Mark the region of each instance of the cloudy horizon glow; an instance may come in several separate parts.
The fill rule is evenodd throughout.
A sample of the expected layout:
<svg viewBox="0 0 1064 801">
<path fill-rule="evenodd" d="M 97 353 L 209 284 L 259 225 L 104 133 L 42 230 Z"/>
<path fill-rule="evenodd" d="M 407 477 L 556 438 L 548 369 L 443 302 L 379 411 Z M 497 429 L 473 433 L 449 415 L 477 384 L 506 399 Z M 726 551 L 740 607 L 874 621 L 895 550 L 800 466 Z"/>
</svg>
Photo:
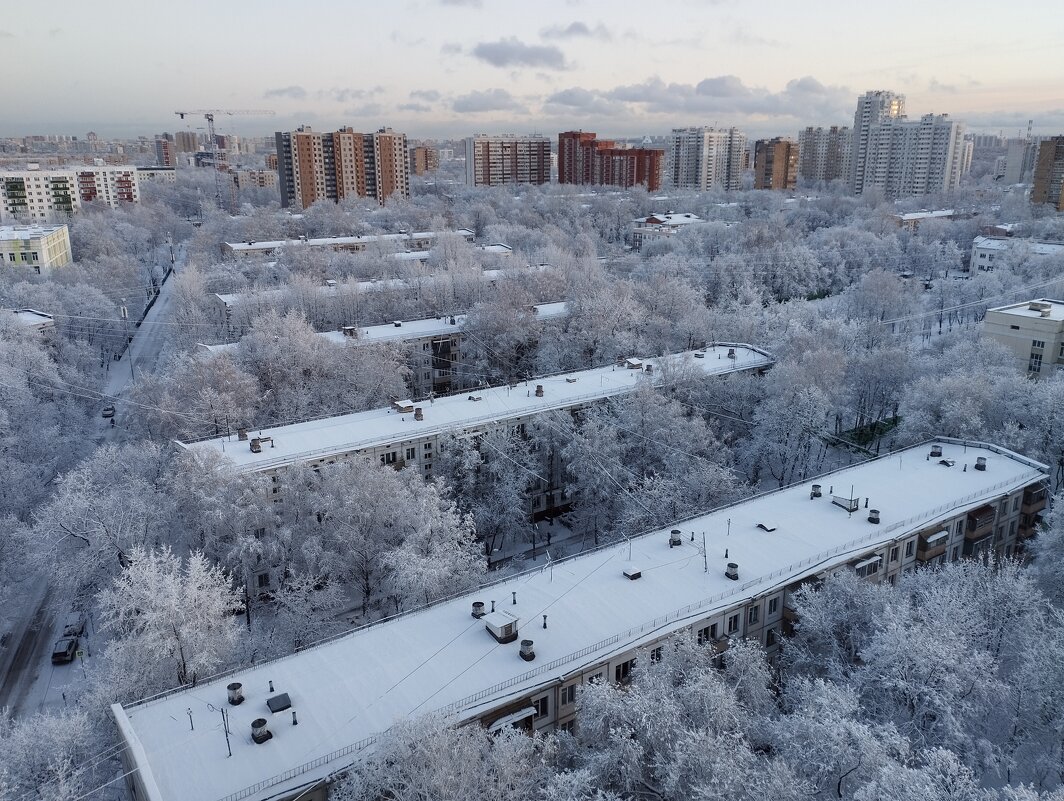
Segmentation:
<svg viewBox="0 0 1064 801">
<path fill-rule="evenodd" d="M 209 3 L 199 0 L 150 7 L 128 0 L 104 0 L 92 5 L 60 0 L 46 13 L 25 3 L 0 14 L 0 48 L 7 54 L 3 93 L 9 111 L 0 122 L 0 136 L 97 133 L 108 138 L 196 128 L 203 120 L 177 120 L 174 109 L 272 109 L 274 117 L 219 117 L 218 130 L 253 137 L 306 124 L 325 131 L 347 124 L 361 131 L 388 125 L 415 138 L 457 138 L 480 132 L 546 133 L 576 128 L 616 137 L 666 134 L 671 127 L 694 125 L 738 126 L 753 136 L 794 135 L 805 125 L 850 125 L 857 95 L 873 88 L 906 94 L 907 114 L 948 113 L 975 131 L 1016 136 L 1033 118 L 1035 134 L 1064 133 L 1064 68 L 1054 56 L 1064 33 L 1064 15 L 1048 14 L 1044 0 L 1016 0 L 1004 13 L 1000 4 L 899 0 L 888 9 L 828 0 L 796 6 L 749 5 L 733 0 L 676 0 L 666 5 L 588 0 L 543 0 L 533 5 L 498 0 L 405 0 L 386 6 L 326 0 Z"/>
</svg>

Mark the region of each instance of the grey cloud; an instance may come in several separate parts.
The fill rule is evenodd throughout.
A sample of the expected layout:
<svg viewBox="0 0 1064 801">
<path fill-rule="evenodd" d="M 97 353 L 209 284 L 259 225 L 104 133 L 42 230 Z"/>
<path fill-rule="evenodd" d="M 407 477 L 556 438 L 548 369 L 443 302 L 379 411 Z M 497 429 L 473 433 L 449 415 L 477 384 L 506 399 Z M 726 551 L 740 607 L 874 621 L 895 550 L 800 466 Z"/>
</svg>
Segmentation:
<svg viewBox="0 0 1064 801">
<path fill-rule="evenodd" d="M 376 95 L 383 93 L 384 88 L 380 85 L 366 89 L 332 89 L 318 95 L 328 97 L 338 102 L 344 103 L 359 100 L 367 99 Z"/>
<path fill-rule="evenodd" d="M 603 94 L 608 98 L 641 106 L 647 113 L 706 115 L 713 113 L 788 116 L 804 119 L 822 117 L 826 119 L 843 118 L 852 113 L 854 91 L 843 87 L 826 86 L 809 76 L 790 81 L 781 92 L 773 92 L 764 88 L 747 86 L 737 76 L 725 75 L 705 79 L 695 85 L 674 83 L 667 84 L 658 78 L 652 78 L 643 83 L 617 87 Z"/>
<path fill-rule="evenodd" d="M 453 110 L 460 113 L 473 113 L 491 111 L 513 111 L 522 112 L 526 111 L 507 90 L 496 88 L 483 91 L 474 91 L 456 98 L 452 105 Z"/>
<path fill-rule="evenodd" d="M 540 32 L 541 38 L 560 40 L 579 38 L 594 38 L 603 41 L 610 41 L 612 36 L 609 30 L 601 23 L 592 28 L 582 21 L 575 21 L 566 26 L 555 25 L 544 29 Z"/>
<path fill-rule="evenodd" d="M 345 109 L 343 113 L 348 116 L 355 117 L 372 117 L 381 115 L 384 111 L 384 107 L 378 103 L 369 103 L 361 106 Z"/>
<path fill-rule="evenodd" d="M 441 54 L 450 55 L 462 53 L 462 46 L 456 43 L 444 43 L 440 49 Z"/>
<path fill-rule="evenodd" d="M 928 89 L 933 92 L 939 92 L 953 94 L 957 93 L 959 90 L 958 86 L 954 84 L 945 84 L 933 77 L 928 80 Z"/>
<path fill-rule="evenodd" d="M 513 37 L 494 42 L 477 44 L 471 52 L 473 56 L 496 67 L 536 67 L 559 70 L 567 68 L 565 56 L 558 47 L 546 45 L 528 45 Z"/>
<path fill-rule="evenodd" d="M 605 116 L 615 116 L 626 113 L 627 107 L 623 102 L 612 100 L 598 93 L 577 87 L 573 87 L 552 94 L 545 100 L 544 109 L 547 113 L 557 115 L 573 114 L 575 111 L 581 114 Z"/>
<path fill-rule="evenodd" d="M 423 100 L 429 102 L 435 102 L 439 100 L 441 96 L 439 92 L 435 90 L 414 90 L 409 93 L 409 96 L 413 99 Z"/>
<path fill-rule="evenodd" d="M 15 38 L 15 34 L 11 33 L 10 31 L 4 30 L 0 30 L 0 39 L 5 38 Z"/>
<path fill-rule="evenodd" d="M 304 99 L 307 95 L 307 91 L 301 86 L 294 85 L 290 86 L 266 90 L 264 94 L 264 98 L 279 97 L 286 97 L 296 99 Z"/>
<path fill-rule="evenodd" d="M 432 111 L 432 107 L 419 103 L 407 103 L 398 105 L 397 109 L 401 111 L 406 111 L 418 113 L 427 113 Z"/>
</svg>

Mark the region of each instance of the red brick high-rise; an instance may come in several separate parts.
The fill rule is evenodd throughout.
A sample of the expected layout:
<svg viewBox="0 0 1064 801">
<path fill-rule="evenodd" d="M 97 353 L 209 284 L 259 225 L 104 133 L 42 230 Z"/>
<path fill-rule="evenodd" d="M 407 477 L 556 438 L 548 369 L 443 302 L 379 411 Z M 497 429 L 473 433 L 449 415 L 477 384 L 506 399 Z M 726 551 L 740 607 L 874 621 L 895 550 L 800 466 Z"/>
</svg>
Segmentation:
<svg viewBox="0 0 1064 801">
<path fill-rule="evenodd" d="M 643 185 L 650 191 L 660 190 L 663 170 L 664 151 L 656 149 L 618 147 L 613 140 L 598 140 L 593 132 L 571 131 L 558 134 L 558 182 L 568 184 L 603 185 L 627 188 L 637 185 Z"/>
</svg>

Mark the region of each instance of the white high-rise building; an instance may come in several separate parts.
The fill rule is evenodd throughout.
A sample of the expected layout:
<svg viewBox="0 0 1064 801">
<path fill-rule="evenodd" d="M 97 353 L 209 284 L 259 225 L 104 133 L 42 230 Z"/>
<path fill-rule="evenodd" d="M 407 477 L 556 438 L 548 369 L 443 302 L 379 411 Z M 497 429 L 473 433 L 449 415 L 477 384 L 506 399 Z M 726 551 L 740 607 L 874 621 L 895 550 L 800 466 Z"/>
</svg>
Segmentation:
<svg viewBox="0 0 1064 801">
<path fill-rule="evenodd" d="M 948 115 L 927 114 L 917 120 L 909 120 L 903 117 L 889 117 L 869 129 L 860 184 L 862 192 L 875 188 L 891 198 L 953 191 L 958 185 L 962 174 L 964 153 L 964 124 L 949 119 Z"/>
<path fill-rule="evenodd" d="M 857 108 L 854 116 L 853 137 L 849 180 L 851 191 L 856 194 L 862 194 L 864 180 L 866 156 L 869 143 L 869 139 L 872 128 L 887 119 L 902 117 L 904 113 L 905 97 L 889 91 L 875 90 L 862 95 L 858 99 Z"/>
<path fill-rule="evenodd" d="M 738 190 L 747 155 L 747 135 L 736 128 L 716 129 L 708 127 L 693 127 L 673 130 L 669 136 L 666 151 L 666 183 L 673 187 L 703 191 L 713 188 L 721 188 L 727 190 Z"/>
<path fill-rule="evenodd" d="M 847 127 L 831 126 L 830 128 L 808 127 L 799 133 L 799 176 L 809 181 L 818 181 L 849 180 L 853 138 L 851 129 Z"/>
<path fill-rule="evenodd" d="M 554 165 L 550 139 L 541 135 L 492 135 L 479 134 L 465 139 L 466 169 L 466 183 L 472 186 L 494 186 L 519 183 L 540 185 L 549 183 Z"/>
</svg>

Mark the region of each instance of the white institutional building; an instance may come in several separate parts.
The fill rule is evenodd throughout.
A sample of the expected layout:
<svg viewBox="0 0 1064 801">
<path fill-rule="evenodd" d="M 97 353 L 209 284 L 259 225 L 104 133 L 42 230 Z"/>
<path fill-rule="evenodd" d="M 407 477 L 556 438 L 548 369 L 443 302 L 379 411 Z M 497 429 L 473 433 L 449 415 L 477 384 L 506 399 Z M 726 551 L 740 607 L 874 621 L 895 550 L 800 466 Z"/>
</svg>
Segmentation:
<svg viewBox="0 0 1064 801">
<path fill-rule="evenodd" d="M 737 190 L 741 188 L 740 180 L 747 158 L 748 141 L 746 134 L 736 128 L 718 129 L 707 127 L 693 127 L 672 130 L 668 137 L 666 152 L 665 184 L 675 188 L 705 191 L 712 189 Z"/>
</svg>

